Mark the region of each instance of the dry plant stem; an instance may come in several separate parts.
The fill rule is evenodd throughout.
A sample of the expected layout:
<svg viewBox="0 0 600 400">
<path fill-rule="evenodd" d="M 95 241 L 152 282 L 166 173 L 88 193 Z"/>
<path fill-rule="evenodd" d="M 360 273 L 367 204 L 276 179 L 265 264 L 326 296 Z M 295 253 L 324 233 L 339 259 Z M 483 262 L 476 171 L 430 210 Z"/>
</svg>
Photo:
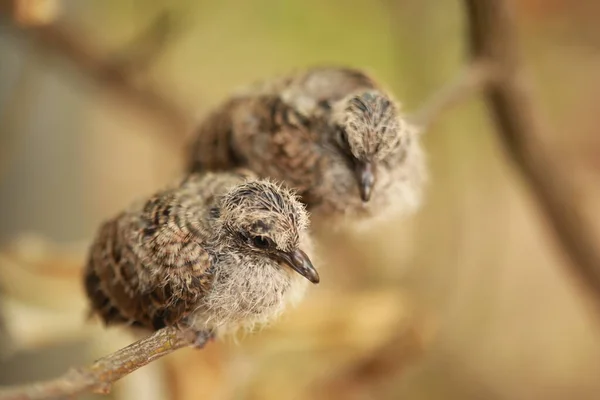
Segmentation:
<svg viewBox="0 0 600 400">
<path fill-rule="evenodd" d="M 549 150 L 542 137 L 542 132 L 546 129 L 535 106 L 526 75 L 519 58 L 513 15 L 507 1 L 493 0 L 464 0 L 469 23 L 468 31 L 470 44 L 471 58 L 486 63 L 494 67 L 494 80 L 490 81 L 485 91 L 485 98 L 488 108 L 496 123 L 498 134 L 508 154 L 531 187 L 556 238 L 569 259 L 569 271 L 578 279 L 600 312 L 600 255 L 593 229 L 578 206 L 576 189 L 559 160 Z"/>
<path fill-rule="evenodd" d="M 92 391 L 100 393 L 108 393 L 112 383 L 145 365 L 178 349 L 192 345 L 190 339 L 183 331 L 173 328 L 164 328 L 147 337 L 96 361 L 92 365 L 81 368 L 72 369 L 61 377 L 52 380 L 19 387 L 0 390 L 0 400 L 34 400 L 61 399 Z"/>
<path fill-rule="evenodd" d="M 492 69 L 484 62 L 475 60 L 460 71 L 456 78 L 440 89 L 411 117 L 412 122 L 424 130 L 429 130 L 431 127 L 441 116 L 446 111 L 470 97 L 476 92 L 482 90 L 493 78 Z"/>
</svg>

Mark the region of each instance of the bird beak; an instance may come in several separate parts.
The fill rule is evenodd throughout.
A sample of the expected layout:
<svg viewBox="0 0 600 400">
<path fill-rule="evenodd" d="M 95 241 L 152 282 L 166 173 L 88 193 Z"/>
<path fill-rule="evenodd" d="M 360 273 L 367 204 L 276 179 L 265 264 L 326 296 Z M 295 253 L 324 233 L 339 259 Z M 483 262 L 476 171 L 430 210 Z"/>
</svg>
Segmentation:
<svg viewBox="0 0 600 400">
<path fill-rule="evenodd" d="M 318 273 L 312 264 L 308 256 L 302 250 L 298 249 L 292 252 L 279 252 L 276 254 L 277 258 L 284 262 L 301 275 L 307 279 L 314 284 L 319 283 L 320 279 Z"/>
<path fill-rule="evenodd" d="M 363 202 L 368 202 L 370 199 L 375 181 L 375 176 L 373 166 L 370 162 L 358 162 L 356 165 L 356 171 L 360 194 Z"/>
</svg>

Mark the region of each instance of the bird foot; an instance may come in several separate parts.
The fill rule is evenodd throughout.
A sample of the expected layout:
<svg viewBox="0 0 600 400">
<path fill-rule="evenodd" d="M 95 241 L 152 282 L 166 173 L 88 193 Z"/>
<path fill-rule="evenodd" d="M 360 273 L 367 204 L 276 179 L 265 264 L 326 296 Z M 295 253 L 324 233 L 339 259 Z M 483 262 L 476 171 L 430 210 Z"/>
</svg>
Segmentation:
<svg viewBox="0 0 600 400">
<path fill-rule="evenodd" d="M 196 336 L 193 342 L 193 347 L 198 349 L 202 349 L 209 341 L 214 340 L 215 336 L 214 332 L 198 331 L 200 332 L 195 332 Z"/>
<path fill-rule="evenodd" d="M 198 349 L 202 349 L 209 341 L 215 339 L 215 334 L 211 331 L 207 331 L 197 330 L 189 326 L 185 325 L 178 326 L 185 338 L 190 342 L 191 346 Z"/>
</svg>

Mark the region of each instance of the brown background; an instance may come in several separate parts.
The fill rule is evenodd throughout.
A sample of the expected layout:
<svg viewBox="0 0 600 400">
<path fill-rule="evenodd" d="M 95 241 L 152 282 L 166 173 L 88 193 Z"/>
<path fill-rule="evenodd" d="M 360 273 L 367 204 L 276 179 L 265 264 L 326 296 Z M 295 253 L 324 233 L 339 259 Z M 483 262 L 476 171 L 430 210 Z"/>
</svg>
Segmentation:
<svg viewBox="0 0 600 400">
<path fill-rule="evenodd" d="M 289 312 L 280 323 L 258 334 L 214 344 L 202 352 L 182 351 L 125 379 L 115 387 L 114 398 L 231 399 L 399 399 L 599 399 L 600 339 L 598 329 L 569 275 L 560 265 L 565 262 L 547 232 L 529 192 L 504 155 L 480 101 L 476 97 L 446 113 L 424 138 L 432 174 L 425 207 L 414 218 L 390 221 L 364 233 L 343 232 L 319 237 L 322 280 L 299 309 Z M 84 322 L 84 302 L 77 275 L 87 245 L 100 221 L 180 175 L 182 168 L 181 148 L 190 131 L 143 105 L 135 105 L 130 92 L 110 89 L 109 80 L 96 80 L 56 53 L 41 51 L 37 40 L 4 17 L 0 22 L 0 235 L 5 250 L 0 254 L 0 276 L 3 292 L 4 356 L 0 365 L 0 384 L 54 377 L 74 363 L 83 363 L 129 342 L 131 337 Z M 133 69 L 134 84 L 152 90 L 197 120 L 239 85 L 304 66 L 332 62 L 367 68 L 391 87 L 408 112 L 417 110 L 427 97 L 457 73 L 464 55 L 464 18 L 459 1 L 409 0 L 201 1 L 63 0 L 58 22 L 103 60 L 120 53 L 166 8 L 175 15 L 175 33 L 166 38 L 165 46 L 147 67 Z M 555 148 L 556 162 L 578 169 L 573 178 L 584 183 L 579 202 L 599 224 L 600 122 L 600 6 L 593 0 L 516 0 L 521 49 L 532 72 L 537 96 L 553 129 L 545 139 Z"/>
</svg>

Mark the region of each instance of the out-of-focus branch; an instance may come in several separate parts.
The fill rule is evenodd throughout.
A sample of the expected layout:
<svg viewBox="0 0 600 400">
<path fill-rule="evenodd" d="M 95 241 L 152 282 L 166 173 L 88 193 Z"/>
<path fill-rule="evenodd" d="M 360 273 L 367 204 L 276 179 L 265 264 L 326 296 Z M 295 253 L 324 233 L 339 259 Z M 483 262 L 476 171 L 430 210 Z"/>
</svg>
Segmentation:
<svg viewBox="0 0 600 400">
<path fill-rule="evenodd" d="M 51 22 L 56 19 L 61 9 L 61 0 L 4 0 L 0 2 L 0 11 L 4 13 L 10 14 L 12 19 L 20 25 L 25 26 L 43 25 Z"/>
<path fill-rule="evenodd" d="M 486 103 L 497 127 L 498 135 L 507 153 L 530 186 L 553 233 L 568 259 L 569 272 L 579 279 L 596 306 L 600 309 L 600 242 L 583 212 L 577 205 L 577 191 L 563 166 L 551 152 L 542 137 L 546 130 L 532 95 L 526 71 L 519 58 L 514 16 L 507 0 L 463 0 L 468 21 L 469 65 L 455 80 L 435 94 L 413 117 L 416 123 L 426 129 L 450 106 L 465 99 L 478 90 L 483 90 Z"/>
<path fill-rule="evenodd" d="M 339 398 L 373 398 L 373 388 L 391 382 L 400 377 L 405 370 L 419 359 L 426 350 L 430 338 L 426 337 L 431 332 L 424 332 L 421 325 L 414 321 L 414 325 L 396 331 L 392 338 L 347 368 L 342 369 L 341 372 L 323 382 L 318 382 L 313 389 L 311 398 L 316 399 L 327 398 L 329 393 L 336 393 Z M 326 394 L 320 397 L 319 394 Z"/>
<path fill-rule="evenodd" d="M 191 126 L 191 119 L 187 112 L 163 94 L 147 87 L 142 87 L 134 82 L 140 70 L 146 68 L 165 47 L 166 39 L 172 35 L 173 27 L 172 18 L 167 14 L 163 14 L 135 40 L 117 57 L 106 57 L 91 43 L 85 40 L 80 33 L 75 33 L 57 21 L 36 25 L 20 24 L 16 17 L 13 1 L 0 0 L 0 11 L 12 20 L 15 32 L 28 35 L 39 47 L 40 51 L 50 51 L 68 60 L 82 72 L 104 87 L 114 90 L 130 104 L 164 123 L 169 129 L 170 134 L 179 135 L 179 139 L 183 138 Z"/>
<path fill-rule="evenodd" d="M 125 75 L 133 76 L 139 74 L 150 67 L 159 56 L 164 53 L 169 44 L 184 30 L 184 24 L 182 19 L 177 14 L 168 11 L 164 11 L 159 14 L 143 32 L 120 50 L 118 55 L 112 57 L 111 63 L 114 69 L 120 70 Z"/>
<path fill-rule="evenodd" d="M 147 364 L 171 353 L 176 350 L 193 345 L 193 339 L 187 335 L 185 331 L 174 328 L 164 328 L 151 335 L 111 354 L 99 359 L 89 366 L 81 368 L 72 369 L 60 378 L 24 386 L 0 390 L 0 400 L 39 400 L 62 399 L 86 392 L 108 393 L 113 383 L 134 371 Z"/>
<path fill-rule="evenodd" d="M 494 76 L 485 89 L 485 101 L 497 127 L 497 133 L 506 151 L 532 190 L 559 244 L 570 262 L 565 264 L 573 275 L 580 281 L 600 311 L 600 250 L 598 240 L 590 223 L 577 203 L 576 189 L 563 166 L 552 153 L 543 139 L 543 132 L 547 131 L 534 101 L 526 72 L 519 58 L 514 16 L 507 0 L 465 0 L 468 23 L 468 33 L 471 59 L 477 62 L 481 61 L 493 68 Z"/>
<path fill-rule="evenodd" d="M 457 76 L 443 87 L 434 93 L 428 101 L 422 106 L 410 117 L 412 122 L 424 130 L 428 130 L 441 116 L 446 111 L 465 100 L 473 96 L 473 94 L 483 89 L 493 77 L 492 70 L 488 64 L 475 60 L 462 69 Z"/>
</svg>

